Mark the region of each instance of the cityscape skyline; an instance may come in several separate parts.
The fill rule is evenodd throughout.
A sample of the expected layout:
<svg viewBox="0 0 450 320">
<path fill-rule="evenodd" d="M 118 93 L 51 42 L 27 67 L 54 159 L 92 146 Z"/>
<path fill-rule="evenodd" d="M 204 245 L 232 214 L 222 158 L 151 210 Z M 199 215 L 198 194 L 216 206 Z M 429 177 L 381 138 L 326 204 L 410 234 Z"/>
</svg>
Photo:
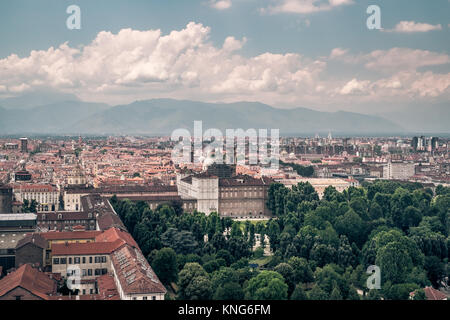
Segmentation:
<svg viewBox="0 0 450 320">
<path fill-rule="evenodd" d="M 67 301 L 140 300 L 153 315 L 159 306 L 166 317 L 190 318 L 276 317 L 291 306 L 296 313 L 311 301 L 378 301 L 380 305 L 390 305 L 389 300 L 449 300 L 450 287 L 450 0 L 128 0 L 1 0 L 0 13 L 0 302 L 15 300 Z M 322 313 L 320 304 L 313 303 L 313 314 Z M 336 303 L 348 316 L 348 303 Z M 336 317 L 338 308 L 323 308 Z"/>
</svg>

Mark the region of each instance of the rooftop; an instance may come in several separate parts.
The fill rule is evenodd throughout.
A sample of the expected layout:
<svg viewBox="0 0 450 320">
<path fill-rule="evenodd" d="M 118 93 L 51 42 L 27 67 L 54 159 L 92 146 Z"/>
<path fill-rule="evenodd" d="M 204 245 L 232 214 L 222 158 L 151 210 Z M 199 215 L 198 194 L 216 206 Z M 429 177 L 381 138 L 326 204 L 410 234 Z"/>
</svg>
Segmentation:
<svg viewBox="0 0 450 320">
<path fill-rule="evenodd" d="M 28 263 L 19 268 L 15 271 L 9 274 L 0 280 L 0 297 L 5 295 L 10 291 L 18 287 L 20 287 L 41 298 L 47 300 L 49 299 L 49 295 L 55 294 L 56 292 L 57 285 L 55 281 L 51 279 L 44 273 L 32 267 Z"/>
<path fill-rule="evenodd" d="M 16 213 L 10 213 L 6 214 L 0 214 L 0 221 L 18 221 L 31 220 L 35 220 L 37 219 L 37 215 L 32 213 L 20 213 L 22 214 Z"/>
<path fill-rule="evenodd" d="M 122 289 L 126 295 L 133 294 L 166 293 L 167 291 L 156 275 L 139 249 L 131 247 L 127 245 L 115 251 L 111 256 L 111 259 Z"/>
</svg>

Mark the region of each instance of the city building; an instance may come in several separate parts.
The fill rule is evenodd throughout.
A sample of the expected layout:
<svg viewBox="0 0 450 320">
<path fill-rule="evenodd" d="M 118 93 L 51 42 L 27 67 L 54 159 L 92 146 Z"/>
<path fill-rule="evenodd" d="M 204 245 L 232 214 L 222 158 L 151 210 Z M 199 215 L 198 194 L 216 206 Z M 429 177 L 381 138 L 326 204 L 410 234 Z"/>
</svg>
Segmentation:
<svg viewBox="0 0 450 320">
<path fill-rule="evenodd" d="M 25 264 L 29 264 L 35 267 L 43 267 L 46 265 L 46 261 L 49 257 L 49 255 L 46 251 L 47 247 L 47 241 L 38 233 L 31 233 L 33 234 L 28 234 L 23 238 L 17 242 L 17 245 L 15 249 L 15 267 L 18 268 Z"/>
<path fill-rule="evenodd" d="M 137 244 L 128 232 L 115 228 L 110 228 L 95 237 L 95 242 L 52 244 L 51 250 L 52 266 L 52 272 L 61 274 L 63 278 L 73 275 L 79 274 L 81 278 L 79 283 L 73 285 L 84 293 L 97 294 L 96 283 L 97 278 L 108 274 L 113 276 L 120 299 L 125 300 L 163 300 L 166 290 L 159 280 L 142 254 Z"/>
<path fill-rule="evenodd" d="M 13 191 L 11 187 L 9 186 L 4 185 L 0 184 L 0 214 L 3 213 L 12 213 L 13 211 L 12 205 L 13 201 Z"/>
<path fill-rule="evenodd" d="M 389 161 L 383 168 L 383 178 L 386 179 L 393 180 L 391 179 L 398 180 L 407 180 L 411 178 L 411 177 L 415 175 L 415 164 L 413 163 L 401 162 L 395 162 Z"/>
<path fill-rule="evenodd" d="M 60 202 L 59 201 L 59 193 L 58 189 L 54 186 L 50 185 L 28 184 L 21 184 L 14 186 L 13 192 L 15 200 L 23 203 L 25 199 L 30 202 L 34 199 L 37 203 L 37 211 L 42 212 L 55 211 L 59 209 Z"/>
<path fill-rule="evenodd" d="M 311 184 L 317 193 L 320 199 L 323 197 L 325 189 L 330 186 L 334 187 L 338 192 L 342 192 L 352 186 L 356 187 L 359 185 L 358 181 L 354 179 L 329 178 L 300 178 L 288 179 L 282 178 L 284 179 L 274 179 L 278 182 L 281 183 L 287 187 L 292 188 L 293 185 L 296 185 L 301 182 L 305 183 L 307 182 Z"/>
<path fill-rule="evenodd" d="M 206 214 L 217 212 L 221 215 L 233 217 L 244 217 L 248 216 L 257 217 L 261 217 L 271 215 L 267 207 L 266 208 L 267 194 L 271 180 L 265 177 L 257 179 L 246 175 L 241 175 L 230 178 L 220 178 L 205 172 L 198 174 L 189 174 L 181 173 L 177 175 L 177 180 L 178 192 L 182 199 L 195 199 L 197 203 L 197 210 Z"/>
<path fill-rule="evenodd" d="M 21 138 L 20 141 L 20 146 L 21 146 L 20 148 L 22 153 L 27 153 L 28 151 L 28 139 L 26 138 Z"/>
<path fill-rule="evenodd" d="M 57 295 L 58 282 L 50 277 L 50 276 L 42 272 L 28 264 L 25 264 L 0 280 L 0 300 L 49 300 L 50 296 Z"/>
<path fill-rule="evenodd" d="M 36 231 L 36 214 L 15 214 L 9 213 L 7 214 L 0 214 L 0 266 L 5 272 L 15 267 L 16 263 L 15 259 L 16 247 L 17 245 L 28 233 Z"/>
</svg>

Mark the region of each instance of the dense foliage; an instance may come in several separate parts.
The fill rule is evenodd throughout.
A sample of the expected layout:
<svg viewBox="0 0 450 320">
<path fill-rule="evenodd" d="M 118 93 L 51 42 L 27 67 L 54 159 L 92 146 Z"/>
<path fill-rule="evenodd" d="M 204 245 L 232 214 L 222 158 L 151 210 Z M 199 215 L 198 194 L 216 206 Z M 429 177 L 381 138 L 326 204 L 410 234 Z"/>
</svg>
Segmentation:
<svg viewBox="0 0 450 320">
<path fill-rule="evenodd" d="M 165 285 L 174 288 L 179 299 L 221 299 L 226 300 L 253 299 L 331 300 L 362 299 L 408 299 L 411 292 L 416 291 L 415 299 L 423 298 L 423 287 L 430 285 L 437 287 L 449 276 L 447 268 L 450 244 L 450 188 L 439 186 L 434 192 L 417 184 L 382 181 L 377 181 L 358 188 L 352 187 L 341 193 L 332 187 L 327 187 L 321 200 L 310 183 L 300 183 L 291 189 L 276 183 L 271 185 L 267 204 L 274 214 L 274 218 L 264 223 L 239 222 L 213 214 L 208 216 L 197 212 L 191 214 L 183 213 L 179 204 L 163 205 L 151 211 L 146 203 L 112 198 L 111 202 L 156 272 Z M 378 265 L 381 271 L 381 290 L 368 289 L 366 283 L 368 276 L 366 270 L 371 265 Z M 263 249 L 251 250 L 256 243 L 255 234 L 267 234 L 270 243 L 261 243 L 263 248 L 269 244 L 273 254 L 266 258 Z M 264 258 L 268 260 L 257 269 L 253 265 Z"/>
</svg>

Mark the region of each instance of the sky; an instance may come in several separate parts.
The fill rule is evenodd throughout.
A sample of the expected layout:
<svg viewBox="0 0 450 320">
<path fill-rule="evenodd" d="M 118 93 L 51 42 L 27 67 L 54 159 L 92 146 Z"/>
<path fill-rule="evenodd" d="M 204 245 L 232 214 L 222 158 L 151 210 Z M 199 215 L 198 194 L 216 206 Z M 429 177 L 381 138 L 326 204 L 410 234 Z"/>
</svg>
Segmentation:
<svg viewBox="0 0 450 320">
<path fill-rule="evenodd" d="M 450 104 L 450 0 L 245 0 L 169 0 L 165 1 L 139 0 L 1 0 L 0 8 L 0 99 L 47 90 L 71 93 L 86 101 L 106 102 L 113 105 L 151 98 L 172 98 L 214 102 L 257 101 L 284 108 L 303 107 L 329 111 L 344 110 L 369 113 L 379 110 L 404 110 L 410 105 Z M 370 15 L 366 11 L 370 4 L 380 7 L 382 29 L 368 29 L 366 22 Z M 69 30 L 66 25 L 69 15 L 66 10 L 71 4 L 80 7 L 81 29 Z"/>
</svg>

